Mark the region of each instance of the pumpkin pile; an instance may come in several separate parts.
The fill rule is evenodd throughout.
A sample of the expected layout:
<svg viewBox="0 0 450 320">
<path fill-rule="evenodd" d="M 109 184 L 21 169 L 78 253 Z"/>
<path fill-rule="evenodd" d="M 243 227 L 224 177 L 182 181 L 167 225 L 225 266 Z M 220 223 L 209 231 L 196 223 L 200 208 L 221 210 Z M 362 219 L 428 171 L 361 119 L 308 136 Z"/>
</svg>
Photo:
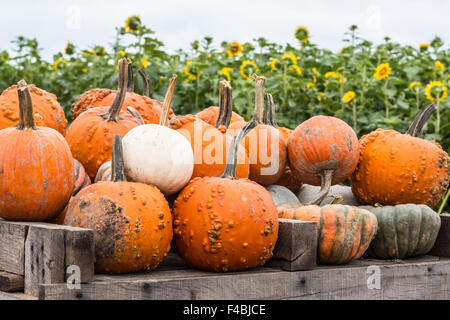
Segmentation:
<svg viewBox="0 0 450 320">
<path fill-rule="evenodd" d="M 400 259 L 427 254 L 433 246 L 440 228 L 440 215 L 432 209 L 444 195 L 450 183 L 450 157 L 437 143 L 419 138 L 421 130 L 436 108 L 432 104 L 420 112 L 405 134 L 392 130 L 378 129 L 358 139 L 352 127 L 336 117 L 317 115 L 300 123 L 293 129 L 278 126 L 275 113 L 276 105 L 271 94 L 265 92 L 266 77 L 256 76 L 253 118 L 247 121 L 234 110 L 231 82 L 220 80 L 218 103 L 195 114 L 175 115 L 171 109 L 177 76 L 172 76 L 163 102 L 151 99 L 149 78 L 143 70 L 138 70 L 144 84 L 144 94 L 135 93 L 132 62 L 126 58 L 118 60 L 118 90 L 98 88 L 83 93 L 72 105 L 72 122 L 69 127 L 55 95 L 22 81 L 0 94 L 0 218 L 11 220 L 41 221 L 93 229 L 96 256 L 95 269 L 97 273 L 125 273 L 156 269 L 174 244 L 176 251 L 191 267 L 215 272 L 238 271 L 263 265 L 272 255 L 278 236 L 278 218 L 316 222 L 318 230 L 317 255 L 320 264 L 345 264 L 365 256 L 381 259 Z"/>
</svg>

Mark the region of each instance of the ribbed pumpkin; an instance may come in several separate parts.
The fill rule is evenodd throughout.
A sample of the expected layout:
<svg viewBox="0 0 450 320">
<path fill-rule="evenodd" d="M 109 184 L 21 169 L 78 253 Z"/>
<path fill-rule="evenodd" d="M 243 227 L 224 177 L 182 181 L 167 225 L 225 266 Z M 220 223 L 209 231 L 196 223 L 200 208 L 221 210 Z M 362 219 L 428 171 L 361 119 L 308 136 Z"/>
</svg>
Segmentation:
<svg viewBox="0 0 450 320">
<path fill-rule="evenodd" d="M 293 130 L 283 127 L 279 127 L 276 121 L 273 98 L 271 94 L 265 94 L 266 107 L 264 114 L 264 123 L 278 129 L 287 147 L 289 137 Z M 289 160 L 287 157 L 286 165 L 283 173 L 276 183 L 276 185 L 284 186 L 293 192 L 297 191 L 302 185 L 302 182 L 296 176 L 292 171 L 289 164 Z"/>
<path fill-rule="evenodd" d="M 437 204 L 448 188 L 450 177 L 450 158 L 440 145 L 435 142 L 418 138 L 424 125 L 436 108 L 431 104 L 419 114 L 404 135 L 396 131 L 379 129 L 364 136 L 360 140 L 361 151 L 358 165 L 351 179 L 352 190 L 356 197 L 363 203 L 371 204 L 392 205 L 407 203 L 425 204 L 431 207 Z"/>
<path fill-rule="evenodd" d="M 367 252 L 370 256 L 383 259 L 400 259 L 427 254 L 432 248 L 435 242 L 440 229 L 441 221 L 439 214 L 438 214 L 426 205 L 406 204 L 401 205 L 380 207 L 365 206 L 359 207 L 368 210 L 376 216 L 378 223 L 378 231 Z"/>
<path fill-rule="evenodd" d="M 367 210 L 356 207 L 337 204 L 332 204 L 321 207 L 314 205 L 303 206 L 295 209 L 279 208 L 279 218 L 303 220 L 304 221 L 312 221 L 318 223 L 318 261 L 322 264 L 344 264 L 357 259 L 362 256 L 369 246 L 377 231 L 377 220 L 374 214 Z"/>
<path fill-rule="evenodd" d="M 352 192 L 351 187 L 339 184 L 330 187 L 328 195 L 317 205 L 322 206 L 327 204 L 338 203 L 344 205 L 356 206 L 360 206 L 361 204 L 356 198 Z M 320 192 L 320 187 L 306 184 L 303 184 L 301 188 L 295 193 L 300 203 L 309 203 L 317 197 L 317 193 Z"/>
<path fill-rule="evenodd" d="M 255 109 L 253 119 L 259 123 L 244 139 L 243 142 L 248 153 L 250 164 L 250 179 L 264 185 L 275 184 L 283 174 L 287 159 L 286 145 L 278 130 L 270 125 L 263 124 L 264 100 L 264 93 L 265 77 L 257 77 L 256 82 Z M 242 121 L 231 123 L 227 131 L 231 134 L 243 128 L 246 123 Z"/>
<path fill-rule="evenodd" d="M 132 68 L 130 64 L 127 76 L 132 78 L 126 81 L 127 85 L 127 90 L 122 109 L 125 111 L 128 106 L 129 106 L 137 110 L 146 123 L 158 123 L 161 112 L 162 103 L 145 95 L 140 95 L 134 92 L 133 77 Z M 74 120 L 83 112 L 91 108 L 111 105 L 116 98 L 118 91 L 104 88 L 95 88 L 97 89 L 92 89 L 84 93 L 77 98 L 73 104 L 71 110 L 72 116 L 72 120 Z M 123 83 L 123 73 L 119 73 L 119 83 Z M 173 114 L 172 110 L 169 112 L 169 119 Z M 147 88 L 143 90 L 146 92 Z"/>
<path fill-rule="evenodd" d="M 47 127 L 35 127 L 32 96 L 25 81 L 21 80 L 18 84 L 19 122 L 17 126 L 0 130 L 0 217 L 9 220 L 44 221 L 51 219 L 60 213 L 72 195 L 75 181 L 75 174 L 72 155 L 65 139 L 58 131 Z"/>
<path fill-rule="evenodd" d="M 42 127 L 49 127 L 55 129 L 64 136 L 66 132 L 67 122 L 64 112 L 55 95 L 37 87 L 34 85 L 29 85 L 28 87 L 33 102 L 34 120 L 37 126 Z M 18 89 L 17 85 L 14 85 L 5 90 L 0 96 L 0 129 L 2 129 L 14 126 L 19 122 L 19 110 Z"/>
<path fill-rule="evenodd" d="M 352 174 L 356 167 L 359 155 L 359 146 L 358 139 L 352 128 L 343 121 L 337 118 L 328 116 L 315 116 L 305 121 L 298 126 L 290 136 L 288 142 L 288 154 L 290 166 L 295 175 L 305 183 L 313 185 L 320 185 L 321 189 L 316 198 L 309 204 L 318 204 L 327 196 L 330 186 L 344 181 Z"/>
<path fill-rule="evenodd" d="M 152 270 L 156 268 L 169 251 L 173 233 L 171 213 L 168 204 L 163 195 L 156 187 L 140 183 L 127 182 L 124 174 L 120 135 L 114 135 L 114 143 L 112 164 L 113 172 L 111 181 L 104 181 L 93 184 L 82 190 L 70 202 L 65 215 L 64 224 L 94 230 L 95 262 L 95 272 L 100 273 L 125 273 Z"/>
<path fill-rule="evenodd" d="M 194 164 L 194 158 L 191 146 L 186 138 L 180 133 L 167 127 L 169 110 L 177 77 L 178 76 L 174 75 L 168 88 L 165 97 L 159 125 L 153 124 L 147 124 L 139 126 L 129 131 L 125 136 L 123 140 L 125 171 L 126 176 L 130 180 L 154 185 L 160 189 L 166 196 L 174 194 L 181 190 L 189 181 L 192 175 Z"/>
<path fill-rule="evenodd" d="M 222 271 L 242 270 L 262 265 L 272 256 L 272 252 L 277 239 L 278 229 L 277 211 L 270 194 L 261 186 L 254 182 L 247 179 L 236 179 L 235 174 L 239 141 L 257 122 L 251 121 L 239 134 L 234 137 L 227 160 L 227 167 L 222 177 L 215 177 L 195 178 L 182 190 L 174 204 L 173 212 L 174 226 L 174 240 L 178 254 L 192 267 L 212 271 Z"/>
<path fill-rule="evenodd" d="M 82 163 L 91 180 L 95 178 L 98 168 L 105 162 L 111 159 L 112 143 L 114 134 L 118 134 L 123 137 L 127 132 L 141 123 L 139 119 L 133 114 L 128 111 L 121 111 L 122 106 L 125 98 L 129 60 L 122 58 L 119 62 L 119 70 L 121 82 L 119 84 L 119 93 L 110 107 L 98 107 L 87 110 L 74 120 L 67 133 L 66 138 L 74 157 Z"/>
<path fill-rule="evenodd" d="M 73 158 L 74 163 L 75 177 L 75 183 L 73 192 L 73 196 L 74 196 L 82 189 L 87 186 L 91 184 L 91 181 L 85 170 L 83 166 L 78 160 L 74 159 Z"/>
<path fill-rule="evenodd" d="M 227 81 L 221 81 L 220 86 L 220 91 L 219 106 L 221 113 L 215 127 L 192 115 L 180 116 L 173 117 L 169 123 L 169 128 L 176 130 L 184 136 L 189 142 L 192 148 L 194 156 L 194 166 L 192 178 L 210 176 L 218 177 L 222 175 L 225 169 L 227 152 L 233 138 L 225 132 L 229 122 L 229 118 L 227 119 L 227 115 L 231 114 L 231 87 Z M 238 163 L 236 173 L 237 178 L 248 178 L 249 174 L 249 162 L 245 147 L 240 145 L 238 152 Z"/>
<path fill-rule="evenodd" d="M 94 184 L 95 183 L 99 181 L 108 181 L 110 180 L 112 171 L 111 170 L 111 161 L 106 161 L 108 162 L 103 163 L 98 170 L 96 176 L 94 180 Z"/>
</svg>

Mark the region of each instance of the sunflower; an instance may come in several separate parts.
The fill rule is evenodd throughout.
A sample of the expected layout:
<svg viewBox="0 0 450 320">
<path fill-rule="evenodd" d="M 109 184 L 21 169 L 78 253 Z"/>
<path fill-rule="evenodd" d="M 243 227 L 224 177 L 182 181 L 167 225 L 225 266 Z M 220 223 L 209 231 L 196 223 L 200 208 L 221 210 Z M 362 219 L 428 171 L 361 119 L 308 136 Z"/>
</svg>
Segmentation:
<svg viewBox="0 0 450 320">
<path fill-rule="evenodd" d="M 148 64 L 148 57 L 144 57 L 141 62 L 141 65 L 143 69 L 146 69 Z"/>
<path fill-rule="evenodd" d="M 82 71 L 84 73 L 88 72 L 87 71 L 87 68 L 83 68 Z"/>
<path fill-rule="evenodd" d="M 439 81 L 430 81 L 427 85 L 425 89 L 426 94 L 426 98 L 431 101 L 443 101 L 447 96 L 448 95 L 447 90 L 448 90 L 446 86 Z"/>
<path fill-rule="evenodd" d="M 236 41 L 233 42 L 228 44 L 228 46 L 227 53 L 229 58 L 233 56 L 236 56 L 240 54 L 243 50 L 243 46 L 239 43 Z"/>
<path fill-rule="evenodd" d="M 190 64 L 191 65 L 193 61 L 191 60 L 187 60 L 185 65 L 184 72 L 185 75 L 188 76 L 189 79 L 193 80 L 197 79 L 198 76 L 201 76 L 202 72 L 194 73 L 193 68 L 190 68 Z"/>
<path fill-rule="evenodd" d="M 344 81 L 343 80 L 342 76 L 338 73 L 336 72 L 326 72 L 328 73 L 324 73 L 326 74 L 324 75 L 327 80 L 330 76 L 331 77 L 339 81 L 340 82 Z"/>
<path fill-rule="evenodd" d="M 320 101 L 322 101 L 322 97 L 324 101 L 325 99 L 326 101 L 326 98 L 324 92 L 319 92 L 319 96 L 317 96 L 317 100 Z"/>
<path fill-rule="evenodd" d="M 306 27 L 302 26 L 299 26 L 296 30 L 294 35 L 300 42 L 307 43 L 308 41 L 309 35 L 309 31 Z"/>
<path fill-rule="evenodd" d="M 388 77 L 390 72 L 392 69 L 390 68 L 389 63 L 381 63 L 376 69 L 376 71 L 374 75 L 375 79 L 380 80 L 380 79 L 384 79 Z"/>
<path fill-rule="evenodd" d="M 132 33 L 137 33 L 141 25 L 141 21 L 139 16 L 138 15 L 135 15 L 128 17 L 125 22 L 125 28 L 124 26 L 125 31 Z"/>
<path fill-rule="evenodd" d="M 233 70 L 233 68 L 229 67 L 224 67 L 224 69 L 223 67 L 219 73 L 223 75 L 227 78 L 228 81 L 231 81 L 231 74 L 230 74 Z"/>
<path fill-rule="evenodd" d="M 9 53 L 5 50 L 4 49 L 1 53 L 0 51 L 0 61 L 3 62 L 7 61 L 11 58 L 10 57 Z"/>
<path fill-rule="evenodd" d="M 53 68 L 57 71 L 64 68 L 68 66 L 68 64 L 67 60 L 62 59 L 58 59 L 54 61 Z"/>
<path fill-rule="evenodd" d="M 268 64 L 271 68 L 272 69 L 276 69 L 276 65 L 278 61 L 278 60 L 277 58 L 273 58 Z"/>
<path fill-rule="evenodd" d="M 119 52 L 120 56 L 124 57 L 126 54 L 127 53 L 123 50 L 120 50 Z"/>
<path fill-rule="evenodd" d="M 72 55 L 75 51 L 75 46 L 69 41 L 68 40 L 65 48 L 65 54 L 70 55 Z"/>
<path fill-rule="evenodd" d="M 248 80 L 253 73 L 259 72 L 259 70 L 254 60 L 245 60 L 247 61 L 243 61 L 240 67 L 240 73 L 242 77 L 246 80 Z M 249 68 L 251 72 L 249 72 L 245 70 L 247 67 Z"/>
<path fill-rule="evenodd" d="M 306 86 L 306 90 L 308 90 L 314 86 L 314 83 L 312 82 L 308 82 Z"/>
<path fill-rule="evenodd" d="M 313 74 L 313 82 L 316 83 L 317 81 L 317 76 L 316 78 L 317 72 L 317 71 L 316 67 L 314 67 L 312 68 Z"/>
<path fill-rule="evenodd" d="M 422 51 L 426 51 L 430 46 L 431 45 L 424 43 L 426 44 L 421 44 L 419 45 L 419 49 Z"/>
<path fill-rule="evenodd" d="M 349 91 L 345 93 L 342 99 L 343 103 L 348 103 L 352 101 L 355 95 L 355 92 L 353 91 Z"/>
<path fill-rule="evenodd" d="M 294 54 L 290 53 L 286 53 L 282 55 L 281 59 L 284 60 L 289 60 L 293 63 L 292 64 L 288 69 L 289 70 L 295 70 L 299 75 L 302 73 L 300 67 L 299 69 L 297 58 Z"/>
<path fill-rule="evenodd" d="M 415 82 L 411 82 L 409 86 L 409 88 L 411 91 L 415 89 L 413 88 L 417 87 L 415 86 L 419 87 L 421 86 L 421 82 L 419 81 L 413 81 Z"/>
<path fill-rule="evenodd" d="M 435 61 L 434 66 L 435 64 L 435 70 L 438 70 L 445 71 L 445 66 L 439 61 Z"/>
</svg>

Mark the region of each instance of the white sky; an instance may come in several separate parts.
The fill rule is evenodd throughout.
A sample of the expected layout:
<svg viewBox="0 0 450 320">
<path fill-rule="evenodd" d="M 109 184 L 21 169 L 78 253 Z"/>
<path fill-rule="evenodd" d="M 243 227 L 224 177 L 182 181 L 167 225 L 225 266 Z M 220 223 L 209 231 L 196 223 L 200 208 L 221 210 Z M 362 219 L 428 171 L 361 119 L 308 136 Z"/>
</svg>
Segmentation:
<svg viewBox="0 0 450 320">
<path fill-rule="evenodd" d="M 304 25 L 310 30 L 312 42 L 332 50 L 338 50 L 345 45 L 342 42 L 344 33 L 351 24 L 357 24 L 360 28 L 360 36 L 379 44 L 386 34 L 396 41 L 405 44 L 418 45 L 429 41 L 436 35 L 440 35 L 447 47 L 450 42 L 450 20 L 447 16 L 450 12 L 450 0 L 423 1 L 385 0 L 340 1 L 322 0 L 305 1 L 273 0 L 244 1 L 240 0 L 213 1 L 199 0 L 177 1 L 172 0 L 142 1 L 134 0 L 112 1 L 100 0 L 62 0 L 58 1 L 40 0 L 5 1 L 1 2 L 0 21 L 0 50 L 12 48 L 10 42 L 18 35 L 36 37 L 44 51 L 44 56 L 48 57 L 65 47 L 67 39 L 82 48 L 92 45 L 106 45 L 113 40 L 115 33 L 114 27 L 123 25 L 126 18 L 133 14 L 139 14 L 143 23 L 156 32 L 155 36 L 165 43 L 166 49 L 172 51 L 178 48 L 187 48 L 190 42 L 207 35 L 213 36 L 217 45 L 222 41 L 234 41 L 245 42 L 261 36 L 278 43 L 295 42 L 293 34 L 297 26 Z"/>
</svg>

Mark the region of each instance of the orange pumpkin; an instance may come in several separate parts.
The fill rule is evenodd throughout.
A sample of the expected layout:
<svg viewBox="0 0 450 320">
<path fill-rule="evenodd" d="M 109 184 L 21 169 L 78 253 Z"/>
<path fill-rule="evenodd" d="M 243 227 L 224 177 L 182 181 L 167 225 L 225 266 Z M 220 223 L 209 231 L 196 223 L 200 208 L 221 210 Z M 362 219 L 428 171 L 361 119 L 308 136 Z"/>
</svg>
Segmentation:
<svg viewBox="0 0 450 320">
<path fill-rule="evenodd" d="M 145 123 L 158 123 L 160 118 L 162 103 L 149 97 L 140 95 L 133 92 L 134 86 L 127 79 L 127 90 L 123 105 L 123 112 L 129 106 L 137 110 L 144 120 Z M 92 89 L 84 93 L 77 98 L 73 104 L 71 110 L 72 116 L 72 120 L 74 120 L 83 112 L 91 108 L 110 105 L 115 101 L 118 91 L 104 88 L 95 88 L 97 89 Z M 119 73 L 119 84 L 125 82 L 120 77 L 123 77 L 123 73 Z M 132 76 L 131 64 L 128 71 L 129 76 Z M 173 111 L 170 109 L 169 118 L 173 116 Z"/>
<path fill-rule="evenodd" d="M 58 131 L 47 127 L 35 127 L 32 96 L 30 90 L 25 81 L 21 80 L 18 84 L 19 122 L 17 126 L 0 130 L 0 217 L 9 220 L 44 221 L 51 219 L 61 212 L 72 194 L 75 181 L 75 173 L 72 155 L 65 139 Z M 34 104 L 38 104 L 40 100 Z"/>
<path fill-rule="evenodd" d="M 232 139 L 226 132 L 226 125 L 229 120 L 226 114 L 231 114 L 231 87 L 227 81 L 221 81 L 220 88 L 220 94 L 222 98 L 227 90 L 229 94 L 225 99 L 220 99 L 219 103 L 221 112 L 217 122 L 217 128 L 192 115 L 180 116 L 173 117 L 169 123 L 169 128 L 176 130 L 182 134 L 190 142 L 194 155 L 194 168 L 192 178 L 197 177 L 213 176 L 217 177 L 223 174 L 226 164 L 226 155 Z M 240 146 L 238 153 L 238 161 L 236 175 L 239 178 L 248 178 L 249 174 L 249 163 L 247 154 L 244 147 Z"/>
<path fill-rule="evenodd" d="M 263 124 L 264 98 L 264 93 L 265 77 L 257 77 L 256 83 L 255 109 L 253 119 L 259 123 L 252 132 L 244 138 L 243 143 L 249 155 L 250 167 L 250 179 L 264 185 L 275 184 L 283 174 L 287 158 L 286 145 L 278 130 L 270 125 Z M 231 123 L 227 131 L 235 132 L 244 127 L 246 123 L 242 121 Z"/>
<path fill-rule="evenodd" d="M 66 133 L 67 121 L 65 117 L 64 112 L 55 95 L 48 92 L 33 85 L 29 85 L 29 91 L 32 97 L 34 113 L 34 120 L 37 126 L 42 127 L 49 127 L 54 129 L 63 135 Z M 0 129 L 2 129 L 14 126 L 19 122 L 19 112 L 18 87 L 14 85 L 5 90 L 0 96 Z"/>
<path fill-rule="evenodd" d="M 120 59 L 119 64 L 120 81 L 118 91 L 119 93 L 110 107 L 98 107 L 90 109 L 82 113 L 71 125 L 67 133 L 66 138 L 74 157 L 82 163 L 91 180 L 95 178 L 98 168 L 105 162 L 111 159 L 111 152 L 112 142 L 114 134 L 118 134 L 123 137 L 128 131 L 142 123 L 133 112 L 127 111 L 121 111 L 125 98 L 129 59 Z"/>
<path fill-rule="evenodd" d="M 418 115 L 406 133 L 402 134 L 396 131 L 379 129 L 364 136 L 360 140 L 361 151 L 358 165 L 351 179 L 352 191 L 359 201 L 373 205 L 377 203 L 384 205 L 393 205 L 410 203 L 425 204 L 431 207 L 437 204 L 447 189 L 450 181 L 450 158 L 440 145 L 435 142 L 422 139 L 418 137 L 423 126 L 436 108 L 431 104 Z"/>
<path fill-rule="evenodd" d="M 235 173 L 239 140 L 255 126 L 257 122 L 253 121 L 244 127 L 242 131 L 234 137 L 227 160 L 227 167 L 222 177 L 213 177 L 195 178 L 182 190 L 173 206 L 174 232 L 174 241 L 177 252 L 191 267 L 213 271 L 224 271 L 241 270 L 262 265 L 272 256 L 272 252 L 277 239 L 278 227 L 277 211 L 269 192 L 256 183 L 247 179 L 236 179 Z"/>
<path fill-rule="evenodd" d="M 70 201 L 64 220 L 65 225 L 94 229 L 95 263 L 95 272 L 100 273 L 122 273 L 135 272 L 155 269 L 169 251 L 173 233 L 172 226 L 172 218 L 168 204 L 163 195 L 156 187 L 141 183 L 127 182 L 124 173 L 122 153 L 122 143 L 119 135 L 114 135 L 114 143 L 112 165 L 113 171 L 111 181 L 103 181 L 91 185 L 84 189 Z"/>
<path fill-rule="evenodd" d="M 344 181 L 352 174 L 356 167 L 359 155 L 359 147 L 358 138 L 352 128 L 343 121 L 337 118 L 328 116 L 315 116 L 305 121 L 298 126 L 290 136 L 288 142 L 288 154 L 290 167 L 298 179 L 308 184 L 321 186 L 321 190 L 311 204 L 318 204 L 327 196 L 330 186 Z"/>
<path fill-rule="evenodd" d="M 78 160 L 74 159 L 73 158 L 74 163 L 75 177 L 75 183 L 73 192 L 73 196 L 74 196 L 82 189 L 87 186 L 91 184 L 91 181 L 85 170 L 83 166 Z"/>
<path fill-rule="evenodd" d="M 317 222 L 319 232 L 318 237 L 318 261 L 323 264 L 344 264 L 361 257 L 368 248 L 377 231 L 378 225 L 376 216 L 367 210 L 356 207 L 336 204 L 332 204 L 321 207 L 314 205 L 304 206 L 292 209 L 279 207 L 279 218 Z"/>
</svg>

